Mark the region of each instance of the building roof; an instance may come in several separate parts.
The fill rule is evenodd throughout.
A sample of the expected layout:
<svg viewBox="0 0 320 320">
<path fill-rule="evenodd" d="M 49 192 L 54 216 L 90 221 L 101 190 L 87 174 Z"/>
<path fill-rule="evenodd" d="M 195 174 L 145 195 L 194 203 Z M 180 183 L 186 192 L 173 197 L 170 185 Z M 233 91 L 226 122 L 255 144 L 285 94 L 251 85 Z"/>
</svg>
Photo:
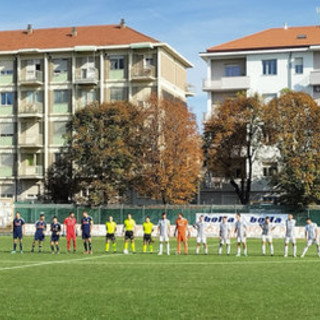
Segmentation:
<svg viewBox="0 0 320 320">
<path fill-rule="evenodd" d="M 76 35 L 72 35 L 72 27 L 37 29 L 33 29 L 29 34 L 27 30 L 4 31 L 0 31 L 0 51 L 13 51 L 29 49 L 49 49 L 68 48 L 78 46 L 98 46 L 125 45 L 145 42 L 158 43 L 158 41 L 127 26 L 121 27 L 121 25 L 110 25 L 90 26 L 76 27 Z"/>
<path fill-rule="evenodd" d="M 219 45 L 208 48 L 206 52 L 226 52 L 235 51 L 258 50 L 262 50 L 286 48 L 292 48 L 307 47 L 316 45 L 320 45 L 320 26 L 308 26 L 304 27 L 291 27 L 275 28 L 269 29 L 241 38 Z"/>
</svg>

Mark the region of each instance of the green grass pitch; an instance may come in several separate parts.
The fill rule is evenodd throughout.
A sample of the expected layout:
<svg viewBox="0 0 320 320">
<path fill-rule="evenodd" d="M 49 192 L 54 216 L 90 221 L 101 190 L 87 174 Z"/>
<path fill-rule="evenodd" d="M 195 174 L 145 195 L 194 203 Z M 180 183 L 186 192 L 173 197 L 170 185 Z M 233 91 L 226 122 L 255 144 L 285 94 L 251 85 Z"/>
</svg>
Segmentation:
<svg viewBox="0 0 320 320">
<path fill-rule="evenodd" d="M 249 239 L 248 244 L 249 257 L 235 257 L 236 247 L 233 239 L 231 256 L 217 256 L 218 239 L 208 239 L 209 255 L 195 255 L 195 239 L 189 241 L 189 256 L 175 256 L 176 240 L 171 240 L 171 256 L 157 256 L 158 242 L 154 244 L 155 254 L 142 254 L 141 238 L 136 240 L 138 253 L 134 255 L 122 255 L 123 241 L 118 239 L 118 254 L 104 254 L 104 238 L 93 238 L 94 255 L 90 256 L 82 254 L 81 239 L 78 240 L 78 252 L 74 254 L 66 254 L 66 238 L 61 238 L 61 255 L 51 255 L 47 236 L 44 246 L 44 254 L 30 253 L 32 237 L 24 238 L 24 254 L 9 254 L 13 244 L 11 237 L 1 236 L 0 241 L 0 319 L 173 319 L 320 319 L 320 304 L 318 299 L 320 292 L 320 261 L 316 253 L 316 247 L 312 246 L 304 259 L 289 257 L 283 259 L 283 240 L 275 240 L 275 257 L 261 256 L 261 245 L 259 239 Z M 298 241 L 298 255 L 303 250 L 304 242 Z"/>
</svg>

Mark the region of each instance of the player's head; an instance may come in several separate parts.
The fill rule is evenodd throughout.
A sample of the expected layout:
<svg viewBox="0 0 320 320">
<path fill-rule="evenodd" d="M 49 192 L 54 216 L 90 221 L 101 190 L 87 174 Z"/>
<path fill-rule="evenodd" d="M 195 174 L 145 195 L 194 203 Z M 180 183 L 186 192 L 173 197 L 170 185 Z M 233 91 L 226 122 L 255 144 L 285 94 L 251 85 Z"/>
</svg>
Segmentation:
<svg viewBox="0 0 320 320">
<path fill-rule="evenodd" d="M 16 218 L 19 219 L 20 219 L 21 215 L 20 212 L 16 212 Z"/>
<path fill-rule="evenodd" d="M 40 220 L 42 220 L 43 221 L 45 217 L 45 216 L 42 212 L 40 215 Z"/>
<path fill-rule="evenodd" d="M 150 217 L 148 215 L 146 218 L 146 222 L 149 223 L 150 221 Z"/>
<path fill-rule="evenodd" d="M 182 219 L 183 217 L 183 215 L 180 211 L 178 214 L 178 218 Z"/>
<path fill-rule="evenodd" d="M 311 218 L 307 218 L 306 221 L 307 224 L 311 224 Z"/>
<path fill-rule="evenodd" d="M 204 216 L 202 214 L 199 218 L 200 222 L 203 222 Z"/>
<path fill-rule="evenodd" d="M 162 214 L 162 219 L 166 219 L 166 213 L 164 211 Z"/>
<path fill-rule="evenodd" d="M 69 217 L 74 218 L 75 215 L 74 212 L 70 212 L 69 215 Z"/>
<path fill-rule="evenodd" d="M 291 220 L 293 219 L 293 214 L 290 213 L 288 216 L 288 219 Z"/>
<path fill-rule="evenodd" d="M 225 216 L 224 215 L 223 220 L 224 223 L 227 222 L 227 216 Z"/>
<path fill-rule="evenodd" d="M 83 211 L 83 217 L 88 217 L 88 215 L 87 211 Z"/>
<path fill-rule="evenodd" d="M 113 220 L 113 216 L 109 216 L 109 221 L 112 222 Z"/>
<path fill-rule="evenodd" d="M 238 220 L 242 219 L 241 218 L 241 214 L 238 212 L 237 211 L 236 218 Z"/>
<path fill-rule="evenodd" d="M 57 223 L 57 217 L 55 215 L 52 220 L 54 222 L 52 223 Z"/>
<path fill-rule="evenodd" d="M 270 222 L 270 218 L 268 216 L 265 218 L 265 222 L 268 224 Z"/>
<path fill-rule="evenodd" d="M 132 218 L 132 215 L 129 213 L 128 212 L 127 217 L 129 220 Z"/>
</svg>

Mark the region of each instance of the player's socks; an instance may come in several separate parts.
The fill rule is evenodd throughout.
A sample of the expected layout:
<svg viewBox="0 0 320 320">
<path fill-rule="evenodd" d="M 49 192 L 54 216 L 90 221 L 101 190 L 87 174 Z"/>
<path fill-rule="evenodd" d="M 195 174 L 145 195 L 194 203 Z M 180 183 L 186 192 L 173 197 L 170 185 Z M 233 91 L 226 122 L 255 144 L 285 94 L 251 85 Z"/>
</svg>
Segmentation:
<svg viewBox="0 0 320 320">
<path fill-rule="evenodd" d="M 87 252 L 88 250 L 87 243 L 85 240 L 84 245 L 84 251 Z"/>
<path fill-rule="evenodd" d="M 303 257 L 304 257 L 308 250 L 308 246 L 306 246 L 303 251 L 302 256 Z"/>
<path fill-rule="evenodd" d="M 112 247 L 113 245 L 113 251 L 115 254 L 116 250 L 116 243 L 113 243 Z"/>
<path fill-rule="evenodd" d="M 159 248 L 159 254 L 162 254 L 163 252 L 163 245 L 164 244 L 160 243 Z"/>
<path fill-rule="evenodd" d="M 143 247 L 143 253 L 146 253 L 147 245 L 144 244 Z"/>
<path fill-rule="evenodd" d="M 20 241 L 20 250 L 22 253 L 23 249 L 23 245 Z"/>
<path fill-rule="evenodd" d="M 16 251 L 17 244 L 15 242 L 13 245 L 13 251 Z"/>
<path fill-rule="evenodd" d="M 170 245 L 168 242 L 166 246 L 167 251 L 167 255 L 170 255 Z"/>
<path fill-rule="evenodd" d="M 88 243 L 89 247 L 89 251 L 92 252 L 92 243 L 90 242 Z"/>
<path fill-rule="evenodd" d="M 295 244 L 293 247 L 293 256 L 296 257 L 297 246 Z"/>
<path fill-rule="evenodd" d="M 264 243 L 262 246 L 262 254 L 265 255 L 266 253 L 266 246 Z"/>
<path fill-rule="evenodd" d="M 60 250 L 59 245 L 56 245 L 56 250 L 58 254 Z"/>
<path fill-rule="evenodd" d="M 274 254 L 274 248 L 272 243 L 270 246 L 270 250 L 272 257 Z"/>
<path fill-rule="evenodd" d="M 285 246 L 284 255 L 286 258 L 288 255 L 288 246 Z M 294 249 L 293 250 L 294 252 Z"/>
<path fill-rule="evenodd" d="M 320 255 L 320 247 L 318 246 L 317 245 L 317 251 L 319 257 Z"/>
<path fill-rule="evenodd" d="M 124 250 L 127 251 L 128 249 L 128 243 L 126 241 L 124 245 Z"/>
<path fill-rule="evenodd" d="M 39 253 L 41 253 L 42 249 L 42 245 L 39 245 Z"/>
<path fill-rule="evenodd" d="M 35 246 L 35 244 L 32 244 L 32 247 L 31 252 L 34 252 Z"/>
<path fill-rule="evenodd" d="M 220 256 L 222 252 L 222 245 L 219 245 L 219 249 L 218 252 Z"/>
<path fill-rule="evenodd" d="M 153 245 L 151 244 L 150 243 L 149 248 L 150 253 L 153 253 Z"/>
<path fill-rule="evenodd" d="M 109 242 L 107 242 L 106 245 L 106 252 L 109 252 Z"/>
<path fill-rule="evenodd" d="M 241 251 L 239 247 L 237 250 L 237 255 L 240 256 L 241 255 Z"/>
<path fill-rule="evenodd" d="M 53 254 L 54 252 L 54 245 L 51 245 L 51 250 Z"/>
<path fill-rule="evenodd" d="M 135 249 L 135 243 L 133 242 L 132 241 L 131 246 L 132 252 L 133 252 L 137 251 Z"/>
<path fill-rule="evenodd" d="M 230 253 L 230 247 L 231 249 L 230 245 L 227 245 L 227 255 L 231 254 Z"/>
<path fill-rule="evenodd" d="M 244 255 L 247 256 L 247 249 L 244 249 Z"/>
<path fill-rule="evenodd" d="M 207 245 L 204 249 L 206 256 L 208 253 L 208 248 Z"/>
<path fill-rule="evenodd" d="M 196 247 L 196 254 L 200 254 L 199 253 L 200 248 L 198 247 Z M 220 250 L 220 249 L 219 248 L 219 250 Z"/>
</svg>

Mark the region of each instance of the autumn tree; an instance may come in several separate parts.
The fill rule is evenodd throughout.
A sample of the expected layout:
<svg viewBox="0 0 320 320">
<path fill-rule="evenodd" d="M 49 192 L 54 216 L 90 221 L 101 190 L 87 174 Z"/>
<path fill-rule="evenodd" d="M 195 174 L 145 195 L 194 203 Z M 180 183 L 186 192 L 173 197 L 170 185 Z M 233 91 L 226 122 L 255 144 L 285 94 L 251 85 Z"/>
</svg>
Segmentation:
<svg viewBox="0 0 320 320">
<path fill-rule="evenodd" d="M 242 204 L 249 204 L 252 183 L 253 165 L 256 153 L 263 140 L 261 121 L 263 106 L 258 96 L 247 97 L 243 94 L 239 94 L 236 98 L 230 98 L 225 100 L 217 106 L 214 113 L 204 126 L 204 148 L 206 167 L 208 171 L 215 177 L 221 180 L 226 179 L 232 186 Z"/>
<path fill-rule="evenodd" d="M 82 197 L 77 194 L 75 198 L 76 202 L 92 205 L 101 205 L 120 201 L 128 189 L 133 178 L 139 170 L 142 162 L 137 159 L 143 154 L 144 138 L 143 128 L 144 122 L 144 113 L 141 108 L 126 102 L 113 102 L 115 103 L 94 104 L 87 107 L 76 112 L 69 126 L 69 131 L 68 144 L 70 148 L 68 155 L 68 159 L 72 162 L 72 178 L 76 185 L 76 190 L 87 190 L 87 197 Z"/>
<path fill-rule="evenodd" d="M 266 130 L 271 131 L 270 138 L 272 143 L 279 149 L 281 156 L 279 161 L 280 171 L 273 179 L 272 183 L 281 196 L 282 203 L 295 204 L 299 203 L 306 205 L 315 202 L 319 203 L 320 197 L 320 108 L 309 94 L 301 92 L 293 92 L 288 90 L 283 92 L 281 96 L 272 100 L 265 108 L 264 119 Z"/>
<path fill-rule="evenodd" d="M 195 117 L 184 103 L 178 100 L 168 99 L 159 99 L 153 95 L 148 101 L 145 108 L 146 116 L 144 131 L 145 138 L 147 139 L 147 145 L 142 158 L 143 168 L 140 174 L 135 181 L 135 189 L 141 194 L 157 200 L 161 200 L 165 204 L 178 204 L 190 202 L 194 197 L 197 191 L 197 187 L 200 176 L 200 170 L 202 166 L 202 155 L 200 139 Z"/>
</svg>

